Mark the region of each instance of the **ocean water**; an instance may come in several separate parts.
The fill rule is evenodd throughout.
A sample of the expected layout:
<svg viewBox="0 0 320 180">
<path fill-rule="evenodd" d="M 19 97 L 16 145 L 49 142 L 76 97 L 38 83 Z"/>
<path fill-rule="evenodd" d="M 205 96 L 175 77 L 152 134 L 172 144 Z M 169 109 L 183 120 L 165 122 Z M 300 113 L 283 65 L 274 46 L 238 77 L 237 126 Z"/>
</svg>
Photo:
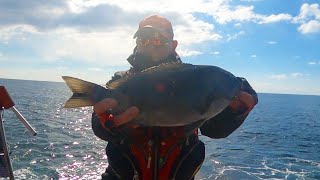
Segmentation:
<svg viewBox="0 0 320 180">
<path fill-rule="evenodd" d="M 206 143 L 206 159 L 195 179 L 224 179 L 228 180 L 239 179 L 320 179 L 320 96 L 268 94 L 259 94 L 259 103 L 249 116 L 243 125 L 227 138 L 221 139 L 211 139 L 204 136 L 199 137 Z M 71 94 L 66 85 L 62 83 L 0 79 L 0 85 L 5 85 L 14 101 L 17 108 L 38 132 L 37 136 L 31 136 L 29 133 L 11 111 L 6 110 L 4 114 L 4 124 L 11 155 L 15 178 L 20 179 L 99 179 L 100 175 L 108 164 L 105 152 L 106 142 L 99 139 L 92 133 L 90 121 L 92 108 L 66 109 L 61 107 Z"/>
</svg>

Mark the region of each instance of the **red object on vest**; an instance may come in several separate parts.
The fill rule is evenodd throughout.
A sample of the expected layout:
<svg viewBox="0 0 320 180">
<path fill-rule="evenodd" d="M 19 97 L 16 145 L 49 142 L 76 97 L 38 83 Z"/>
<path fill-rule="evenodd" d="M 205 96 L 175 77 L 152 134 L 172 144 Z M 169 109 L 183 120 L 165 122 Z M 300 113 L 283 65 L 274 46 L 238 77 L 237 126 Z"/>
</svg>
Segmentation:
<svg viewBox="0 0 320 180">
<path fill-rule="evenodd" d="M 161 158 L 160 165 L 158 171 L 158 180 L 165 180 L 169 179 L 170 172 L 172 169 L 175 161 L 179 156 L 181 152 L 181 148 L 179 143 L 184 137 L 184 127 L 176 127 L 169 133 L 167 128 L 161 128 L 161 141 L 159 147 L 159 162 Z M 138 168 L 140 171 L 142 180 L 148 180 L 153 178 L 153 174 L 155 159 L 153 158 L 154 154 L 154 145 L 150 142 L 152 135 L 151 129 L 148 129 L 148 133 L 144 133 L 142 129 L 137 129 L 136 133 L 132 136 L 138 141 L 130 145 L 131 151 L 135 159 L 138 163 Z"/>
<path fill-rule="evenodd" d="M 0 86 L 0 107 L 4 107 L 4 109 L 8 109 L 14 106 L 15 105 L 8 92 L 4 86 Z"/>
</svg>

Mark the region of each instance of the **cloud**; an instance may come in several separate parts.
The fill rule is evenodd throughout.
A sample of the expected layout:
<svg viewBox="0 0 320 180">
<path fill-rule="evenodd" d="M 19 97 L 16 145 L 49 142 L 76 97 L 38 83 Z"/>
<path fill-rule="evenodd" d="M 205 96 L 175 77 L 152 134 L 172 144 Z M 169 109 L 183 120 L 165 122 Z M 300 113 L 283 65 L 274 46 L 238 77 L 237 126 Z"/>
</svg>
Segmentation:
<svg viewBox="0 0 320 180">
<path fill-rule="evenodd" d="M 26 37 L 32 35 L 37 35 L 41 34 L 35 27 L 30 25 L 25 24 L 21 24 L 19 25 L 10 25 L 2 27 L 2 29 L 0 25 L 0 41 L 9 43 L 9 41 L 18 41 L 25 40 Z"/>
<path fill-rule="evenodd" d="M 59 21 L 59 26 L 74 27 L 82 30 L 83 31 L 87 30 L 88 31 L 98 31 L 96 30 L 102 31 L 113 30 L 119 27 L 137 26 L 137 22 L 141 19 L 147 14 L 136 12 L 125 11 L 120 7 L 114 5 L 106 4 L 101 4 L 96 6 L 91 7 L 87 7 L 82 13 L 68 13 L 63 16 Z"/>
<path fill-rule="evenodd" d="M 101 68 L 88 68 L 89 71 L 105 71 Z"/>
<path fill-rule="evenodd" d="M 245 34 L 245 32 L 243 31 L 241 31 L 237 33 L 232 35 L 227 35 L 228 39 L 227 37 L 227 41 L 235 40 L 236 39 L 240 36 Z"/>
<path fill-rule="evenodd" d="M 210 54 L 215 55 L 219 55 L 221 53 L 217 51 L 213 52 L 210 52 Z"/>
<path fill-rule="evenodd" d="M 139 9 L 135 3 L 124 1 L 110 1 L 102 3 L 99 1 L 68 1 L 60 0 L 55 2 L 33 1 L 30 4 L 23 1 L 11 1 L 4 3 L 1 2 L 0 11 L 0 41 L 10 43 L 12 47 L 17 46 L 24 48 L 22 51 L 26 51 L 33 52 L 35 56 L 48 62 L 61 61 L 60 60 L 91 63 L 98 63 L 102 65 L 122 65 L 126 63 L 126 59 L 135 45 L 135 41 L 132 37 L 138 26 L 139 21 L 144 17 L 152 12 L 157 12 L 161 14 L 165 14 L 167 18 L 171 20 L 175 31 L 175 37 L 179 42 L 180 49 L 190 49 L 193 45 L 205 42 L 221 40 L 222 36 L 215 31 L 213 24 L 204 21 L 196 18 L 192 15 L 194 4 L 185 2 L 181 12 L 177 12 L 170 4 L 175 3 L 170 1 L 165 2 L 152 1 L 140 3 Z M 184 54 L 188 56 L 200 54 L 192 51 Z M 145 7 L 151 11 L 139 11 Z M 163 9 L 162 6 L 169 6 L 170 8 Z"/>
<path fill-rule="evenodd" d="M 292 16 L 288 14 L 279 14 L 275 15 L 273 14 L 268 16 L 262 17 L 261 18 L 262 20 L 258 23 L 260 24 L 273 23 L 283 21 L 288 21 L 292 19 Z"/>
<path fill-rule="evenodd" d="M 70 60 L 78 60 L 86 62 L 93 63 L 101 65 L 123 65 L 127 63 L 126 59 L 131 51 L 132 52 L 135 42 L 130 33 L 127 32 L 134 31 L 133 29 L 129 30 L 130 29 L 118 29 L 114 31 L 85 33 L 76 31 L 72 29 L 60 29 L 52 32 L 54 39 L 47 39 L 48 43 L 49 42 L 47 46 L 42 46 L 41 43 L 35 45 L 35 49 L 37 49 L 40 56 L 44 57 L 45 60 L 50 61 L 56 61 L 61 59 Z"/>
<path fill-rule="evenodd" d="M 320 21 L 314 20 L 310 20 L 309 22 L 305 23 L 300 26 L 299 25 L 298 31 L 302 33 L 302 34 L 306 34 L 320 32 Z"/>
<path fill-rule="evenodd" d="M 234 6 L 230 5 L 230 1 L 226 0 L 218 0 L 212 1 L 200 0 L 188 1 L 178 0 L 176 1 L 164 0 L 160 2 L 155 0 L 151 0 L 146 3 L 145 1 L 139 0 L 134 3 L 125 1 L 117 0 L 118 1 L 113 0 L 111 4 L 116 5 L 126 10 L 136 11 L 140 12 L 142 10 L 151 9 L 155 12 L 164 12 L 167 14 L 171 12 L 177 12 L 177 7 L 179 7 L 178 13 L 183 15 L 190 14 L 198 13 L 203 14 L 207 16 L 211 16 L 215 21 L 221 24 L 225 24 L 233 21 L 236 22 L 237 26 L 242 22 L 247 22 L 251 21 L 256 22 L 262 21 L 263 22 L 272 22 L 284 20 L 288 20 L 288 15 L 286 14 L 273 15 L 270 17 L 266 15 L 259 14 L 254 12 L 254 6 Z M 179 21 L 172 20 L 176 23 L 180 24 Z M 137 2 L 140 6 L 135 6 Z M 167 16 L 171 19 L 175 19 L 169 16 Z M 183 4 L 183 6 L 180 5 Z"/>
<path fill-rule="evenodd" d="M 3 63 L 10 62 L 10 58 L 8 57 L 6 53 L 0 51 L 0 62 Z"/>
<path fill-rule="evenodd" d="M 65 0 L 49 1 L 40 0 L 38 1 L 6 1 L 5 3 L 1 2 L 0 11 L 0 24 L 5 26 L 16 25 L 27 25 L 32 26 L 40 31 L 49 31 L 57 28 L 66 27 L 84 30 L 95 30 L 99 29 L 104 30 L 115 27 L 124 26 L 123 22 L 127 23 L 124 25 L 136 25 L 135 22 L 142 18 L 144 14 L 136 12 L 124 12 L 124 10 L 117 6 L 108 4 L 98 4 L 94 6 L 87 6 L 85 2 L 75 4 L 80 1 L 63 1 Z"/>
<path fill-rule="evenodd" d="M 177 52 L 180 56 L 184 57 L 193 56 L 195 56 L 203 54 L 202 52 L 189 50 L 180 50 Z"/>
<path fill-rule="evenodd" d="M 221 0 L 212 1 L 196 0 L 196 2 L 172 1 L 167 0 L 159 2 L 150 0 L 147 4 L 145 1 L 139 0 L 135 3 L 130 2 L 122 0 L 102 2 L 93 0 L 91 1 L 81 1 L 83 0 L 71 1 L 58 0 L 53 2 L 41 1 L 32 1 L 30 4 L 23 1 L 12 1 L 5 3 L 1 3 L 0 11 L 2 12 L 0 16 L 0 24 L 7 26 L 10 25 L 29 25 L 40 31 L 61 28 L 74 28 L 81 32 L 90 31 L 113 31 L 118 28 L 124 26 L 131 27 L 137 27 L 137 23 L 145 16 L 153 12 L 163 13 L 172 21 L 177 35 L 182 34 L 181 36 L 187 34 L 196 34 L 205 38 L 196 38 L 192 39 L 194 43 L 202 42 L 206 40 L 216 41 L 223 37 L 214 31 L 213 24 L 197 19 L 192 15 L 195 13 L 202 13 L 211 16 L 216 21 L 221 24 L 225 24 L 235 20 L 237 27 L 241 22 L 250 21 L 264 23 L 271 23 L 290 19 L 292 17 L 288 14 L 268 15 L 264 15 L 253 12 L 255 6 L 237 6 L 233 7 L 229 5 L 229 1 Z M 190 44 L 191 39 L 187 39 L 186 42 Z M 177 12 L 176 7 L 179 7 L 179 12 Z M 150 8 L 150 12 L 145 10 Z M 137 8 L 136 3 L 140 4 Z M 186 36 L 190 38 L 195 36 Z"/>
<path fill-rule="evenodd" d="M 183 23 L 175 25 L 174 27 L 175 31 L 175 38 L 179 40 L 179 43 L 184 45 L 187 46 L 192 44 L 196 44 L 209 41 L 216 41 L 222 38 L 222 36 L 215 32 L 214 33 L 214 28 L 213 24 L 208 23 L 201 20 L 196 19 L 193 15 L 188 14 L 180 18 Z"/>
<path fill-rule="evenodd" d="M 302 75 L 304 74 L 300 73 L 296 72 L 298 73 L 293 73 L 292 72 L 291 77 L 296 78 L 300 78 L 304 76 Z"/>
<path fill-rule="evenodd" d="M 262 1 L 264 0 L 239 0 L 242 2 L 257 2 Z"/>
<path fill-rule="evenodd" d="M 304 23 L 309 20 L 314 18 L 318 20 L 320 20 L 320 11 L 319 4 L 312 4 L 310 5 L 305 3 L 301 6 L 299 15 L 294 18 L 293 21 L 293 22 L 298 23 Z"/>
<path fill-rule="evenodd" d="M 186 56 L 195 56 L 205 52 L 193 51 L 189 51 L 189 49 L 194 49 L 198 44 L 218 41 L 223 39 L 229 41 L 233 40 L 246 33 L 241 31 L 232 35 L 224 35 L 216 31 L 214 24 L 217 23 L 224 24 L 234 22 L 238 28 L 243 22 L 266 23 L 272 23 L 280 21 L 287 21 L 291 16 L 287 14 L 279 14 L 265 15 L 254 12 L 254 6 L 235 6 L 231 5 L 230 1 L 222 0 L 208 1 L 204 0 L 186 1 L 179 0 L 177 1 L 166 0 L 160 1 L 152 0 L 148 1 L 138 0 L 134 2 L 123 0 L 116 0 L 104 1 L 92 0 L 88 1 L 84 0 L 67 1 L 63 0 L 51 1 L 40 0 L 38 1 L 0 1 L 0 41 L 8 44 L 12 47 L 22 47 L 21 51 L 32 52 L 34 56 L 47 62 L 68 61 L 78 63 L 96 63 L 100 65 L 123 65 L 127 63 L 125 59 L 131 52 L 136 43 L 132 37 L 138 26 L 139 21 L 144 17 L 152 13 L 164 14 L 168 19 L 172 20 L 173 27 L 175 32 L 175 37 L 179 42 L 179 48 L 183 49 L 181 55 Z M 309 17 L 318 18 L 318 12 L 319 8 L 316 4 L 312 5 L 305 4 L 302 8 L 298 19 L 299 21 Z M 317 29 L 317 23 L 313 22 L 301 27 L 301 32 L 309 33 L 312 30 Z M 214 22 L 201 18 L 202 15 L 207 17 L 211 17 Z M 6 56 L 19 58 L 14 54 L 6 54 Z"/>
<path fill-rule="evenodd" d="M 272 44 L 277 44 L 277 42 L 273 41 L 269 41 L 268 44 L 274 45 Z"/>
<path fill-rule="evenodd" d="M 272 76 L 271 74 L 271 79 L 281 80 L 285 80 L 289 78 L 288 77 L 286 74 L 273 74 Z"/>
<path fill-rule="evenodd" d="M 219 9 L 215 10 L 217 11 L 212 13 L 208 12 L 217 20 L 218 23 L 224 24 L 232 21 L 236 21 L 240 22 L 245 21 L 249 21 L 256 18 L 256 14 L 253 11 L 254 7 L 252 6 L 238 6 L 232 9 L 231 8 L 230 6 L 225 4 L 226 5 L 222 5 Z"/>
<path fill-rule="evenodd" d="M 315 65 L 320 64 L 320 61 L 316 62 L 318 61 L 311 61 L 307 63 L 310 65 Z"/>
<path fill-rule="evenodd" d="M 235 26 L 238 27 L 241 25 L 240 22 L 254 22 L 259 24 L 276 23 L 274 22 L 287 21 L 292 20 L 293 17 L 289 14 L 285 14 L 283 13 L 279 14 L 265 15 L 254 12 L 254 6 L 239 6 L 231 7 L 227 2 L 229 1 L 225 1 L 221 3 L 215 8 L 210 8 L 212 9 L 205 12 L 205 13 L 212 16 L 217 22 L 221 24 L 225 24 L 233 21 L 236 22 Z M 210 7 L 210 5 L 207 6 Z"/>
<path fill-rule="evenodd" d="M 300 79 L 306 76 L 311 76 L 309 75 L 305 75 L 299 72 L 294 72 L 296 73 L 284 74 L 273 74 L 269 77 L 272 79 L 279 80 L 296 79 Z M 305 80 L 307 80 L 306 78 Z"/>
<path fill-rule="evenodd" d="M 234 21 L 239 25 L 239 23 L 249 21 L 260 23 L 272 23 L 282 21 L 286 21 L 292 19 L 291 15 L 282 13 L 280 14 L 265 15 L 254 12 L 254 6 L 231 6 L 229 1 L 221 0 L 212 1 L 198 0 L 187 2 L 181 0 L 175 1 L 164 0 L 160 2 L 155 0 L 151 0 L 147 2 L 139 0 L 134 3 L 129 1 L 121 0 L 116 1 L 112 0 L 103 2 L 94 0 L 88 1 L 83 0 L 65 1 L 64 0 L 50 1 L 39 0 L 30 2 L 20 1 L 11 1 L 1 2 L 0 11 L 0 24 L 5 25 L 27 24 L 33 26 L 37 29 L 46 30 L 59 27 L 77 28 L 83 30 L 101 30 L 112 29 L 121 26 L 137 26 L 137 22 L 145 16 L 154 12 L 166 14 L 168 18 L 173 20 L 174 25 L 190 25 L 195 19 L 186 20 L 185 15 L 189 16 L 195 13 L 202 13 L 212 17 L 217 23 L 224 24 Z M 300 14 L 295 19 L 295 21 L 300 21 L 311 16 L 315 16 L 319 20 L 319 4 L 303 4 L 300 10 Z M 178 12 L 176 7 L 180 7 Z"/>
<path fill-rule="evenodd" d="M 297 23 L 300 24 L 300 25 L 297 30 L 301 33 L 303 34 L 307 34 L 320 32 L 320 9 L 319 4 L 310 4 L 312 5 L 307 4 L 303 4 L 300 9 L 300 12 L 298 16 L 297 16 L 293 19 L 293 23 Z"/>
<path fill-rule="evenodd" d="M 257 56 L 255 54 L 253 55 L 249 56 L 252 58 L 256 58 Z"/>
<path fill-rule="evenodd" d="M 58 18 L 64 14 L 68 12 L 67 4 L 66 1 L 60 0 L 47 2 L 49 1 L 40 0 L 38 1 L 1 1 L 0 12 L 0 25 L 6 25 L 27 24 L 32 26 L 46 28 L 44 27 L 50 26 L 50 22 Z"/>
<path fill-rule="evenodd" d="M 243 25 L 241 23 L 237 23 L 233 25 L 235 26 L 233 27 L 239 28 Z"/>
</svg>

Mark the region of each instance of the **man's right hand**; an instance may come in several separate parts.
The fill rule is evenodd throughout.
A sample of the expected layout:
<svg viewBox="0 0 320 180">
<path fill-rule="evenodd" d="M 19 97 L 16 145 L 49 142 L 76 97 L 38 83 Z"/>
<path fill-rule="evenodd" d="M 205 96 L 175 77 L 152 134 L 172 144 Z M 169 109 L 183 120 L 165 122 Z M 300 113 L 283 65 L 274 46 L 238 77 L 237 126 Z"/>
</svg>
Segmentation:
<svg viewBox="0 0 320 180">
<path fill-rule="evenodd" d="M 236 98 L 233 99 L 229 105 L 229 109 L 230 108 L 232 112 L 237 113 L 241 112 L 240 116 L 244 115 L 243 116 L 247 115 L 254 107 L 257 103 L 253 96 L 246 92 L 242 91 L 241 91 L 237 94 Z M 244 111 L 242 112 L 240 111 Z"/>
<path fill-rule="evenodd" d="M 118 103 L 115 99 L 109 98 L 108 98 L 101 100 L 101 101 L 94 105 L 94 112 L 98 115 L 100 120 L 100 124 L 104 127 L 105 127 L 106 121 L 111 120 L 106 115 L 108 110 L 112 109 L 116 109 L 118 105 Z M 128 122 L 129 122 L 139 115 L 139 110 L 136 106 L 132 106 L 123 112 L 113 117 L 112 118 L 112 127 L 117 127 Z"/>
</svg>

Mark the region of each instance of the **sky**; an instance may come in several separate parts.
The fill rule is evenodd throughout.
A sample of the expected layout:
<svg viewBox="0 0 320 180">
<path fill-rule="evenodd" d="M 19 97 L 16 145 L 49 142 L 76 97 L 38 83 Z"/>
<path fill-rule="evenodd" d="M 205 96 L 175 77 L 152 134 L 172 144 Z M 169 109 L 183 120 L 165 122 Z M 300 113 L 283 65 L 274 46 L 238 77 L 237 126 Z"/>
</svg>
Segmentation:
<svg viewBox="0 0 320 180">
<path fill-rule="evenodd" d="M 120 0 L 57 0 L 53 1 L 41 0 L 0 0 L 0 78 L 51 81 L 63 82 L 61 76 L 65 75 L 72 76 L 100 84 L 105 84 L 115 72 L 125 70 L 130 67 L 126 59 L 132 53 L 135 43 L 133 36 L 137 29 L 139 23 L 143 18 L 152 14 L 160 14 L 171 21 L 175 33 L 174 37 L 178 42 L 177 52 L 185 63 L 213 65 L 221 67 L 237 76 L 246 78 L 255 90 L 260 93 L 304 94 L 313 95 L 320 95 L 320 0 L 314 0 L 211 0 Z"/>
</svg>

